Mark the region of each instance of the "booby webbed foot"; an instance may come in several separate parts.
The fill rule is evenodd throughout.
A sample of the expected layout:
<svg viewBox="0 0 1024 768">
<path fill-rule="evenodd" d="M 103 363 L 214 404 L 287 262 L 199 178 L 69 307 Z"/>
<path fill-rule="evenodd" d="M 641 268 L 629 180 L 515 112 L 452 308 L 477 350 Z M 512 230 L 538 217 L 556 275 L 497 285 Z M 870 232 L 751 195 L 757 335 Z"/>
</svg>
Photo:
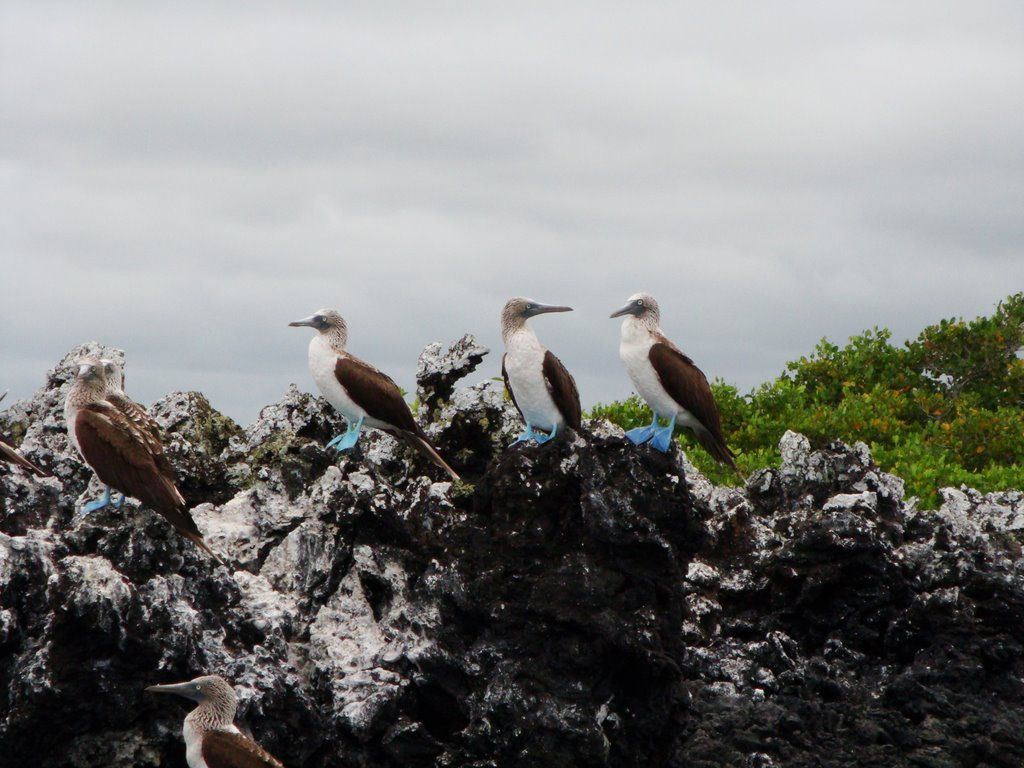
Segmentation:
<svg viewBox="0 0 1024 768">
<path fill-rule="evenodd" d="M 672 441 L 676 420 L 674 417 L 668 426 L 655 428 L 653 436 L 650 441 L 650 445 L 656 449 L 664 453 L 668 451 Z"/>
<path fill-rule="evenodd" d="M 360 418 L 355 424 L 351 424 L 345 433 L 334 438 L 328 442 L 326 447 L 335 449 L 339 453 L 349 449 L 355 446 L 360 435 L 364 419 Z"/>
<path fill-rule="evenodd" d="M 522 442 L 527 442 L 531 440 L 538 440 L 538 435 L 534 431 L 531 424 L 527 423 L 525 431 L 519 435 L 512 445 L 515 445 Z"/>
<path fill-rule="evenodd" d="M 656 433 L 658 426 L 658 419 L 657 414 L 653 415 L 651 424 L 645 427 L 641 427 L 635 428 L 626 432 L 626 437 L 636 445 L 640 445 L 652 439 Z"/>
<path fill-rule="evenodd" d="M 108 486 L 102 498 L 86 504 L 80 511 L 80 516 L 84 516 L 92 513 L 111 505 L 111 491 Z"/>
<path fill-rule="evenodd" d="M 640 445 L 651 439 L 654 435 L 656 428 L 651 426 L 635 428 L 626 432 L 625 435 L 628 439 L 636 445 Z"/>
<path fill-rule="evenodd" d="M 556 424 L 548 434 L 534 432 L 534 438 L 538 444 L 543 444 L 552 440 L 556 436 L 557 432 L 557 426 Z"/>
<path fill-rule="evenodd" d="M 111 505 L 118 510 L 122 508 L 126 500 L 126 496 L 122 493 L 118 495 L 117 501 L 111 501 Z"/>
</svg>

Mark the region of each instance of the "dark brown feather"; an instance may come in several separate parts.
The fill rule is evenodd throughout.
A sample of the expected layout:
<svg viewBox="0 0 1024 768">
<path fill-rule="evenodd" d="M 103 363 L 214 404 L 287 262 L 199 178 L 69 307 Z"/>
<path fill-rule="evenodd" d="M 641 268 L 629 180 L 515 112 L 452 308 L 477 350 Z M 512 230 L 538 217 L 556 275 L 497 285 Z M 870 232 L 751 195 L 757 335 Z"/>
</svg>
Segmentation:
<svg viewBox="0 0 1024 768">
<path fill-rule="evenodd" d="M 579 394 L 575 381 L 562 362 L 550 351 L 546 351 L 543 363 L 543 371 L 548 389 L 556 406 L 568 426 L 575 430 L 580 430 L 582 414 Z"/>
<path fill-rule="evenodd" d="M 673 399 L 695 417 L 704 428 L 692 430 L 700 443 L 716 460 L 736 469 L 734 455 L 728 447 L 722 430 L 720 414 L 711 389 L 705 375 L 686 355 L 667 339 L 659 335 L 659 340 L 649 350 L 649 358 L 664 388 Z"/>
<path fill-rule="evenodd" d="M 83 457 L 103 483 L 127 496 L 134 497 L 169 521 L 178 532 L 190 539 L 209 553 L 213 554 L 203 542 L 198 528 L 187 510 L 185 501 L 176 487 L 170 468 L 150 447 L 151 436 L 141 431 L 109 403 L 93 403 L 80 408 L 73 428 Z"/>
<path fill-rule="evenodd" d="M 335 367 L 336 378 L 354 402 L 366 411 L 366 415 L 397 428 L 384 430 L 390 434 L 405 441 L 444 470 L 455 480 L 460 479 L 457 473 L 444 461 L 414 418 L 397 384 L 389 377 L 370 365 L 348 355 L 339 357 Z"/>
<path fill-rule="evenodd" d="M 0 461 L 17 465 L 26 470 L 35 474 L 40 477 L 52 476 L 51 473 L 47 472 L 19 454 L 14 448 L 0 440 Z"/>
<path fill-rule="evenodd" d="M 507 352 L 502 358 L 502 375 L 506 390 L 520 415 L 525 422 L 525 417 L 517 403 L 514 392 L 510 384 L 506 369 L 505 362 L 507 356 Z"/>
<path fill-rule="evenodd" d="M 389 377 L 372 366 L 356 358 L 347 355 L 339 357 L 335 367 L 336 378 L 354 402 L 366 411 L 367 415 L 380 421 L 414 434 L 421 434 L 421 430 L 415 421 L 409 407 L 396 383 Z"/>
<path fill-rule="evenodd" d="M 253 741 L 239 734 L 222 731 L 209 731 L 203 735 L 201 752 L 203 759 L 209 768 L 284 768 L 284 765 Z"/>
</svg>

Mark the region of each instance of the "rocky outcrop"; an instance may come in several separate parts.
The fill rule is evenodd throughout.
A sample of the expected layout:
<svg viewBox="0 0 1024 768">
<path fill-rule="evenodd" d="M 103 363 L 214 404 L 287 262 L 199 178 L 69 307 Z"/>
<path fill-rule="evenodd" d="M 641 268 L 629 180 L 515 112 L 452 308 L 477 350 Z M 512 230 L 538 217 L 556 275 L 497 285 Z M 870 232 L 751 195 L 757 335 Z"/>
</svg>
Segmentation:
<svg viewBox="0 0 1024 768">
<path fill-rule="evenodd" d="M 420 363 L 420 418 L 465 481 L 455 485 L 385 434 L 366 432 L 356 452 L 339 457 L 322 446 L 344 426 L 325 403 L 292 387 L 244 430 L 216 412 L 199 393 L 173 393 L 153 406 L 198 525 L 228 566 L 217 566 L 154 514 L 133 504 L 81 518 L 75 512 L 99 487 L 66 443 L 60 409 L 77 348 L 51 372 L 37 396 L 0 412 L 0 431 L 56 477 L 39 480 L 0 466 L 0 692 L 0 766 L 183 766 L 182 703 L 144 694 L 145 685 L 215 672 L 233 681 L 241 701 L 240 721 L 289 766 L 747 766 L 1015 766 L 1024 763 L 1024 583 L 1020 545 L 1024 496 L 946 489 L 941 510 L 918 510 L 899 479 L 878 470 L 864 445 L 812 448 L 800 434 L 781 438 L 779 468 L 757 472 L 743 488 L 713 487 L 676 451 L 668 455 L 633 447 L 614 426 L 599 421 L 550 444 L 507 447 L 519 422 L 498 381 L 455 388 L 486 352 L 471 337 L 446 350 L 435 346 Z"/>
</svg>

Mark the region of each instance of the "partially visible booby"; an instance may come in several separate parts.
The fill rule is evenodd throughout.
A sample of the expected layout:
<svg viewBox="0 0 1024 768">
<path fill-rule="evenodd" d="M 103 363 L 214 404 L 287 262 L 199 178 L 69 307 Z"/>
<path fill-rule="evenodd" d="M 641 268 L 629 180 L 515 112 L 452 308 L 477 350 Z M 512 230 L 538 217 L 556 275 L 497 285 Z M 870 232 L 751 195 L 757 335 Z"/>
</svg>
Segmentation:
<svg viewBox="0 0 1024 768">
<path fill-rule="evenodd" d="M 89 513 L 110 504 L 110 490 L 115 489 L 125 496 L 132 496 L 168 520 L 176 530 L 220 562 L 219 558 L 206 545 L 176 486 L 173 471 L 163 452 L 162 444 L 109 401 L 106 373 L 103 363 L 94 357 L 80 361 L 76 377 L 65 402 L 65 418 L 70 439 L 84 460 L 107 487 L 104 498 L 85 507 L 82 513 Z"/>
<path fill-rule="evenodd" d="M 649 293 L 638 293 L 631 296 L 627 304 L 612 314 L 612 318 L 624 316 L 621 332 L 620 356 L 636 389 L 654 412 L 651 426 L 630 430 L 626 436 L 637 445 L 648 441 L 660 451 L 667 451 L 676 425 L 691 431 L 699 442 L 715 459 L 736 469 L 734 455 L 727 445 L 722 431 L 720 414 L 705 374 L 661 331 L 659 305 Z M 658 422 L 659 417 L 670 423 L 662 428 Z"/>
<path fill-rule="evenodd" d="M 570 307 L 540 304 L 529 299 L 519 297 L 511 299 L 505 304 L 501 314 L 502 335 L 506 350 L 502 360 L 502 374 L 507 389 L 526 424 L 526 429 L 515 442 L 534 440 L 539 443 L 544 443 L 554 438 L 558 430 L 567 426 L 577 431 L 581 424 L 581 406 L 578 392 L 574 379 L 559 359 L 542 345 L 532 328 L 526 322 L 529 318 L 546 313 L 573 311 Z M 533 428 L 539 428 L 544 433 L 536 433 Z"/>
<path fill-rule="evenodd" d="M 13 447 L 0 440 L 0 461 L 18 466 L 40 477 L 52 476 L 51 473 L 47 472 L 19 454 Z M 0 394 L 0 402 L 4 399 L 7 393 Z"/>
<path fill-rule="evenodd" d="M 440 456 L 414 418 L 397 384 L 378 369 L 347 352 L 348 331 L 346 322 L 337 311 L 323 308 L 310 317 L 289 323 L 294 327 L 306 326 L 317 330 L 308 347 L 309 368 L 316 385 L 328 402 L 344 416 L 348 424 L 348 430 L 327 443 L 339 452 L 354 447 L 364 426 L 380 429 L 405 442 L 442 468 L 456 481 L 460 478 Z"/>
<path fill-rule="evenodd" d="M 232 686 L 219 676 L 203 676 L 188 682 L 178 684 L 149 686 L 145 689 L 150 692 L 174 694 L 193 700 L 199 704 L 185 717 L 183 729 L 187 763 L 190 768 L 284 768 L 283 764 L 238 730 L 233 721 L 237 707 L 237 698 Z"/>
</svg>

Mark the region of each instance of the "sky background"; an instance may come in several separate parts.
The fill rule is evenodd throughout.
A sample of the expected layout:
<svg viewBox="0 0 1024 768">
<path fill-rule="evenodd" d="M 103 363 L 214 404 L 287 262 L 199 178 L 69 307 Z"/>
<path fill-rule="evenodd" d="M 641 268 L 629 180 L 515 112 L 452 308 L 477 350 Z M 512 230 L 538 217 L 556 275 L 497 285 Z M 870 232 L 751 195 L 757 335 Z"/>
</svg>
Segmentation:
<svg viewBox="0 0 1024 768">
<path fill-rule="evenodd" d="M 413 389 L 416 358 L 425 344 L 474 332 L 493 352 L 469 382 L 500 373 L 499 310 L 510 295 L 573 305 L 577 312 L 532 320 L 539 336 L 574 372 L 585 404 L 624 397 L 632 391 L 617 356 L 618 322 L 607 318 L 634 291 L 650 290 L 661 301 L 664 329 L 707 373 L 748 388 L 774 376 L 824 336 L 840 341 L 871 326 L 889 326 L 900 340 L 944 316 L 987 314 L 999 299 L 1024 287 L 1024 2 L 694 3 L 325 3 L 19 3 L 0 3 L 0 389 L 27 398 L 70 346 L 93 339 L 127 350 L 129 393 L 146 404 L 173 390 L 201 389 L 218 408 L 245 424 L 293 382 L 312 390 L 305 354 L 310 331 L 286 326 L 322 307 L 337 307 L 350 323 L 350 349 Z"/>
</svg>

